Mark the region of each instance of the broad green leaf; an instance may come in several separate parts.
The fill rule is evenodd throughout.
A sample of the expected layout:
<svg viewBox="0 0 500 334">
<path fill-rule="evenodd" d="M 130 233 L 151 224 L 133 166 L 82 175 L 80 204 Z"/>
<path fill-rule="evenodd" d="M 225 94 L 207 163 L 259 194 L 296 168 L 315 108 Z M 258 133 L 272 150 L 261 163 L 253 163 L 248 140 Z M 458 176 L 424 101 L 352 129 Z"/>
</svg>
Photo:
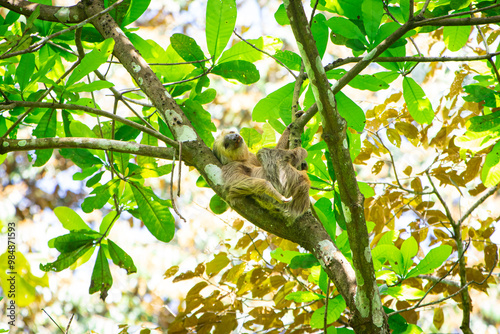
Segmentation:
<svg viewBox="0 0 500 334">
<path fill-rule="evenodd" d="M 292 82 L 286 85 L 271 93 L 264 98 L 260 100 L 254 108 L 252 112 L 252 119 L 257 122 L 264 122 L 269 119 L 276 119 L 280 117 L 279 111 L 282 108 L 286 110 L 291 110 L 291 106 L 293 97 L 293 92 L 295 83 Z"/>
<path fill-rule="evenodd" d="M 81 62 L 73 72 L 68 79 L 66 83 L 67 87 L 72 85 L 83 78 L 88 74 L 99 68 L 99 66 L 106 62 L 107 58 L 111 55 L 114 47 L 114 40 L 110 38 L 100 43 L 89 53 L 85 55 Z"/>
<path fill-rule="evenodd" d="M 443 264 L 447 260 L 450 255 L 452 251 L 452 247 L 449 245 L 441 245 L 429 251 L 427 255 L 419 262 L 417 266 L 410 271 L 406 277 L 407 278 L 414 277 L 421 274 L 426 274 L 430 273 Z"/>
<path fill-rule="evenodd" d="M 95 240 L 99 239 L 101 235 L 98 232 L 89 230 L 80 230 L 78 231 L 72 231 L 69 233 L 52 239 L 54 247 L 61 253 L 70 252 L 75 250 L 86 245 L 93 245 Z"/>
<path fill-rule="evenodd" d="M 194 39 L 184 34 L 176 33 L 171 36 L 170 40 L 172 46 L 181 58 L 188 62 L 205 60 L 205 55 Z M 203 61 L 198 63 L 193 63 L 194 66 L 199 67 L 203 67 L 204 65 Z"/>
<path fill-rule="evenodd" d="M 103 247 L 100 247 L 99 250 L 91 277 L 91 281 L 89 289 L 89 294 L 92 294 L 100 290 L 100 297 L 103 301 L 106 299 L 108 290 L 111 288 L 113 281 L 110 270 L 108 261 L 104 251 Z"/>
<path fill-rule="evenodd" d="M 212 69 L 211 73 L 219 75 L 228 80 L 234 79 L 244 84 L 251 84 L 257 82 L 260 78 L 260 74 L 255 65 L 247 61 L 241 60 L 235 60 L 222 63 L 216 66 Z"/>
<path fill-rule="evenodd" d="M 500 140 L 500 134 L 491 131 L 477 132 L 470 131 L 466 131 L 464 135 L 457 137 L 455 137 L 454 141 L 455 145 L 461 148 L 470 150 L 474 153 L 481 151 L 486 148 L 495 144 Z"/>
<path fill-rule="evenodd" d="M 289 264 L 295 256 L 302 254 L 302 253 L 296 251 L 292 251 L 284 250 L 278 247 L 270 253 L 272 258 L 276 259 L 276 260 L 284 263 Z"/>
<path fill-rule="evenodd" d="M 258 60 L 263 59 L 268 57 L 260 51 L 252 47 L 249 43 L 253 45 L 259 49 L 271 54 L 275 53 L 282 48 L 283 42 L 278 38 L 271 37 L 267 36 L 264 36 L 257 39 L 250 39 L 245 41 L 241 41 L 236 43 L 232 47 L 225 51 L 223 53 L 219 59 L 218 64 L 234 60 L 244 60 L 252 63 Z"/>
<path fill-rule="evenodd" d="M 348 84 L 350 86 L 357 89 L 364 90 L 376 91 L 389 88 L 389 84 L 383 80 L 378 78 L 374 75 L 363 75 L 359 74 L 351 80 Z M 344 76 L 347 71 L 343 69 L 337 69 L 326 72 L 328 78 L 337 80 Z"/>
<path fill-rule="evenodd" d="M 299 254 L 301 255 L 297 255 L 291 259 L 290 266 L 291 269 L 297 269 L 302 268 L 306 269 L 315 266 L 319 265 L 319 263 L 317 259 L 311 254 Z"/>
<path fill-rule="evenodd" d="M 16 70 L 16 78 L 20 89 L 22 93 L 28 85 L 30 77 L 32 76 L 35 69 L 35 55 L 32 53 L 28 53 L 22 55 Z"/>
<path fill-rule="evenodd" d="M 213 59 L 212 61 L 215 62 L 226 46 L 233 32 L 235 25 L 237 12 L 235 0 L 208 0 L 206 12 L 206 41 L 209 52 Z"/>
<path fill-rule="evenodd" d="M 296 291 L 291 293 L 290 293 L 284 298 L 287 300 L 294 301 L 292 302 L 299 303 L 307 303 L 325 298 L 325 296 L 309 291 Z"/>
<path fill-rule="evenodd" d="M 213 124 L 210 113 L 204 109 L 202 105 L 198 102 L 194 101 L 190 99 L 186 99 L 181 107 L 181 108 L 187 117 L 191 122 L 197 133 L 205 143 L 207 146 L 211 147 L 214 141 L 214 136 L 213 138 L 212 132 L 216 132 L 217 130 L 216 126 Z"/>
<path fill-rule="evenodd" d="M 206 264 L 206 273 L 208 276 L 212 276 L 217 274 L 218 273 L 230 263 L 230 261 L 225 252 L 222 252 L 215 255 L 213 260 L 212 260 Z"/>
<path fill-rule="evenodd" d="M 365 126 L 366 119 L 363 110 L 354 102 L 342 92 L 338 92 L 335 96 L 336 101 L 338 110 L 340 114 L 346 121 L 348 126 L 352 128 L 357 131 L 362 132 Z"/>
<path fill-rule="evenodd" d="M 94 165 L 100 165 L 104 162 L 98 158 L 85 149 L 60 149 L 59 152 L 63 157 L 72 161 L 78 166 L 83 169 L 91 167 Z"/>
<path fill-rule="evenodd" d="M 480 132 L 484 131 L 493 130 L 500 126 L 500 113 L 496 112 L 490 114 L 482 116 L 476 116 L 469 119 L 469 123 L 468 130 L 476 132 Z"/>
<path fill-rule="evenodd" d="M 336 234 L 336 223 L 335 214 L 333 210 L 333 205 L 330 199 L 322 197 L 314 203 L 314 207 L 319 217 L 321 222 L 332 239 L 334 239 Z"/>
<path fill-rule="evenodd" d="M 59 220 L 63 227 L 70 231 L 79 230 L 91 230 L 90 228 L 78 214 L 72 209 L 68 207 L 60 206 L 62 207 L 56 207 L 53 211 Z"/>
<path fill-rule="evenodd" d="M 486 106 L 494 108 L 500 105 L 500 93 L 490 88 L 482 86 L 481 84 L 472 84 L 464 86 L 464 90 L 468 95 L 464 96 L 463 99 L 470 102 L 482 102 Z M 492 117 L 498 117 L 497 115 Z"/>
<path fill-rule="evenodd" d="M 495 186 L 500 182 L 500 141 L 495 144 L 495 145 L 491 151 L 487 154 L 482 170 L 481 175 L 481 179 L 483 183 L 486 187 L 490 187 Z"/>
<path fill-rule="evenodd" d="M 362 1 L 358 0 L 325 0 L 324 2 L 320 1 L 318 6 L 318 10 L 326 10 L 349 18 L 354 20 L 359 19 L 360 15 L 362 11 L 361 4 L 362 6 Z M 311 7 L 317 2 L 315 0 L 311 0 Z"/>
<path fill-rule="evenodd" d="M 382 17 L 384 14 L 383 2 L 378 0 L 363 0 L 362 6 L 363 22 L 368 39 L 371 41 L 375 40 L 376 35 L 377 35 Z"/>
<path fill-rule="evenodd" d="M 374 264 L 375 271 L 376 270 L 380 269 L 387 261 L 392 260 L 393 262 L 398 259 L 402 259 L 401 252 L 397 247 L 392 244 L 379 244 L 375 247 L 371 251 Z"/>
<path fill-rule="evenodd" d="M 300 71 L 301 67 L 302 61 L 301 57 L 297 54 L 291 51 L 285 50 L 278 50 L 274 55 L 275 58 L 280 61 L 287 67 L 291 70 L 298 71 Z"/>
<path fill-rule="evenodd" d="M 90 194 L 96 196 L 87 196 L 84 200 L 81 206 L 83 212 L 88 213 L 92 212 L 95 209 L 100 209 L 107 203 L 111 196 L 110 188 L 113 183 L 109 182 L 107 184 L 100 186 L 96 187 Z"/>
<path fill-rule="evenodd" d="M 54 109 L 47 109 L 43 115 L 40 121 L 37 126 L 32 134 L 38 138 L 48 138 L 55 137 L 56 133 L 57 121 L 57 111 Z"/>
<path fill-rule="evenodd" d="M 214 212 L 216 214 L 221 214 L 225 212 L 229 207 L 227 203 L 219 196 L 216 194 L 212 196 L 212 198 L 210 200 L 209 206 L 213 213 Z"/>
<path fill-rule="evenodd" d="M 158 202 L 156 197 L 152 191 L 135 182 L 131 182 L 130 185 L 140 212 L 141 218 L 145 225 L 154 237 L 155 236 L 159 241 L 168 242 L 173 238 L 175 231 L 175 221 L 167 206 L 163 205 L 159 202 Z"/>
<path fill-rule="evenodd" d="M 471 31 L 471 26 L 445 26 L 443 29 L 443 38 L 446 45 L 449 50 L 453 52 L 459 51 L 463 47 L 465 46 L 469 38 Z"/>
<path fill-rule="evenodd" d="M 290 24 L 286 11 L 284 4 L 280 4 L 280 5 L 277 11 L 275 12 L 274 16 L 276 21 L 279 25 L 284 26 Z"/>
<path fill-rule="evenodd" d="M 240 129 L 240 134 L 249 148 L 251 149 L 253 147 L 257 144 L 261 142 L 262 138 L 262 134 L 261 134 L 256 130 L 252 128 L 245 128 L 247 127 Z"/>
<path fill-rule="evenodd" d="M 88 187 L 92 187 L 97 184 L 101 180 L 102 176 L 104 173 L 104 171 L 101 171 L 96 173 L 86 182 L 86 186 Z"/>
<path fill-rule="evenodd" d="M 465 8 L 466 8 L 471 4 L 472 0 L 451 0 L 450 3 L 450 7 L 455 10 L 459 10 Z"/>
<path fill-rule="evenodd" d="M 417 255 L 418 251 L 418 244 L 414 237 L 412 236 L 411 236 L 403 242 L 401 246 L 401 251 L 400 249 L 403 259 L 403 272 L 406 274 L 413 264 L 413 262 L 412 258 Z"/>
<path fill-rule="evenodd" d="M 411 287 L 407 285 L 402 285 L 404 286 L 393 286 L 388 288 L 386 292 L 386 294 L 391 296 L 398 300 L 399 301 L 418 300 L 422 298 L 424 296 L 425 292 L 419 289 Z"/>
<path fill-rule="evenodd" d="M 375 191 L 369 184 L 362 182 L 357 181 L 359 182 L 357 182 L 361 193 L 362 193 L 365 198 L 373 197 L 375 195 Z"/>
<path fill-rule="evenodd" d="M 417 123 L 422 124 L 426 123 L 430 124 L 434 118 L 434 112 L 432 106 L 430 102 L 426 96 L 422 88 L 411 78 L 405 77 L 403 80 L 403 95 L 409 111 L 411 115 Z"/>
<path fill-rule="evenodd" d="M 112 240 L 108 239 L 108 250 L 111 258 L 114 264 L 115 264 L 121 268 L 126 270 L 128 275 L 132 274 L 137 272 L 137 269 L 133 262 L 132 258 L 116 244 Z"/>
<path fill-rule="evenodd" d="M 331 29 L 333 33 L 338 34 L 347 38 L 348 39 L 356 39 L 361 41 L 365 41 L 364 35 L 356 25 L 351 21 L 347 19 L 340 17 L 332 17 L 326 22 L 327 26 Z"/>
<path fill-rule="evenodd" d="M 40 269 L 45 272 L 52 271 L 58 272 L 63 270 L 67 268 L 77 261 L 81 256 L 86 255 L 84 254 L 94 246 L 90 242 L 70 252 L 65 252 L 60 254 L 56 261 L 44 265 L 40 263 Z"/>
<path fill-rule="evenodd" d="M 120 27 L 124 27 L 131 23 L 135 22 L 147 9 L 149 7 L 151 0 L 131 0 L 131 2 L 126 13 L 121 22 Z"/>
<path fill-rule="evenodd" d="M 327 315 L 326 316 L 327 320 L 327 324 L 331 324 L 337 320 L 345 309 L 346 305 L 345 301 L 341 295 L 334 298 L 329 300 L 328 305 Z M 324 322 L 326 306 L 322 306 L 315 311 L 312 315 L 310 320 L 310 324 L 311 328 L 324 328 Z"/>
<path fill-rule="evenodd" d="M 326 50 L 328 42 L 329 34 L 328 27 L 326 24 L 326 19 L 324 15 L 320 13 L 320 14 L 315 15 L 312 21 L 311 30 L 314 39 L 316 43 L 320 58 L 322 58 Z"/>
<path fill-rule="evenodd" d="M 211 102 L 216 98 L 217 92 L 215 89 L 211 88 L 209 88 L 200 93 L 195 96 L 193 100 L 201 104 L 206 104 Z"/>
</svg>

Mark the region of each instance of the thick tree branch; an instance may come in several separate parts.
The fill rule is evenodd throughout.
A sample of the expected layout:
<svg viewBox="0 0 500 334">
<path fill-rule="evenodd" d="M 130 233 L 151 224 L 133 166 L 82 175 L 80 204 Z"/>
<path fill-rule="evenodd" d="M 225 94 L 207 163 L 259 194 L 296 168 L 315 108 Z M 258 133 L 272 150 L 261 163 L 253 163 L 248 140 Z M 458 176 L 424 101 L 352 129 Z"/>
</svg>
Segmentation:
<svg viewBox="0 0 500 334">
<path fill-rule="evenodd" d="M 16 107 L 39 108 L 77 110 L 83 111 L 87 113 L 106 117 L 117 121 L 137 129 L 163 141 L 167 144 L 176 148 L 178 147 L 178 143 L 156 131 L 117 115 L 98 109 L 79 105 L 56 103 L 38 102 L 20 101 L 11 101 L 4 103 L 0 103 L 0 110 L 12 109 Z"/>
<path fill-rule="evenodd" d="M 56 6 L 44 5 L 28 1 L 20 0 L 0 0 L 0 5 L 8 9 L 26 16 L 29 16 L 33 13 L 37 6 L 40 6 L 40 14 L 39 18 L 45 21 L 70 23 L 79 23 L 86 19 L 87 17 L 81 2 L 78 3 L 72 6 Z"/>
<path fill-rule="evenodd" d="M 134 142 L 130 142 L 98 138 L 93 138 L 68 137 L 64 138 L 48 138 L 26 139 L 17 140 L 11 139 L 0 139 L 0 154 L 16 151 L 24 151 L 42 149 L 78 148 L 90 149 L 107 150 L 115 152 L 127 153 L 152 157 L 167 159 L 172 159 L 175 151 L 173 148 L 161 147 L 138 144 Z"/>
<path fill-rule="evenodd" d="M 334 96 L 329 88 L 329 84 L 301 3 L 299 0 L 291 0 L 285 3 L 285 8 L 309 78 L 311 80 L 314 96 L 323 120 L 323 136 L 332 157 L 331 161 L 334 168 L 341 195 L 342 205 L 346 219 L 347 230 L 353 256 L 353 263 L 356 276 L 357 288 L 356 295 L 343 295 L 353 314 L 351 324 L 357 333 L 388 333 L 388 326 L 375 279 L 375 275 L 368 240 L 368 234 L 364 214 L 364 199 L 358 187 L 347 143 L 346 132 L 346 122 L 338 113 Z M 376 56 L 382 52 L 376 49 L 352 69 L 355 76 Z M 351 78 L 345 76 L 338 81 L 339 87 L 343 87 Z M 397 34 L 393 34 L 394 41 L 404 35 L 405 27 Z M 381 44 L 388 43 L 393 40 L 389 39 Z M 337 282 L 335 274 L 332 279 Z"/>
</svg>

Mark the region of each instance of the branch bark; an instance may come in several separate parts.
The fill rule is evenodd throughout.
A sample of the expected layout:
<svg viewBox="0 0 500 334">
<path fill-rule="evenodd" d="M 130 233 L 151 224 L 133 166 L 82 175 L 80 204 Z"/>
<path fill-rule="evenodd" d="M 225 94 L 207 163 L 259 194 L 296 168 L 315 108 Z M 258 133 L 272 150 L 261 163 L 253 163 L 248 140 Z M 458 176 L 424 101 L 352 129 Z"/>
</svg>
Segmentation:
<svg viewBox="0 0 500 334">
<path fill-rule="evenodd" d="M 109 150 L 109 151 L 133 154 L 166 159 L 172 159 L 174 155 L 174 148 L 169 148 L 152 146 L 123 141 L 99 138 L 73 137 L 66 138 L 48 138 L 26 139 L 17 140 L 11 139 L 0 139 L 0 154 L 16 151 L 24 151 L 40 149 L 80 148 L 89 149 Z"/>
<path fill-rule="evenodd" d="M 339 186 L 343 209 L 346 217 L 347 230 L 353 258 L 353 264 L 356 278 L 355 297 L 343 295 L 353 314 L 351 323 L 356 333 L 389 333 L 387 318 L 383 310 L 375 278 L 375 274 L 371 257 L 371 252 L 368 242 L 368 234 L 364 214 L 364 199 L 359 190 L 347 143 L 346 132 L 346 122 L 338 113 L 334 96 L 331 90 L 313 37 L 300 0 L 290 0 L 284 5 L 304 63 L 307 74 L 312 83 L 313 92 L 323 123 L 323 137 L 333 158 L 332 162 Z M 376 56 L 382 52 L 376 49 L 351 70 L 356 76 Z M 394 41 L 398 39 L 403 35 L 406 28 L 400 28 L 400 34 L 393 34 Z M 351 78 L 343 76 L 344 82 L 339 81 L 337 87 L 343 87 Z M 387 40 L 381 44 L 392 42 Z M 336 282 L 334 272 L 332 278 Z"/>
</svg>

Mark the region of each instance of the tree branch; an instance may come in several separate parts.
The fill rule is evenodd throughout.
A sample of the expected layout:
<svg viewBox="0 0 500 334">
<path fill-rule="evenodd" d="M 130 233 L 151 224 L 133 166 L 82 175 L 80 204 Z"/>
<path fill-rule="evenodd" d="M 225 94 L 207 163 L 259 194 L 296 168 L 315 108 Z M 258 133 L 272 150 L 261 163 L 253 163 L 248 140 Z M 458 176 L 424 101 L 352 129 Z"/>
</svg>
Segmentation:
<svg viewBox="0 0 500 334">
<path fill-rule="evenodd" d="M 69 104 L 25 101 L 8 101 L 10 102 L 0 103 L 0 110 L 11 109 L 17 107 L 40 108 L 78 110 L 91 114 L 102 116 L 115 120 L 130 126 L 148 134 L 163 141 L 167 144 L 176 148 L 178 147 L 178 143 L 156 131 L 117 115 L 98 109 L 85 106 Z"/>
<path fill-rule="evenodd" d="M 166 159 L 172 159 L 174 155 L 175 149 L 171 148 L 145 145 L 132 142 L 121 141 L 108 139 L 96 138 L 64 137 L 66 138 L 48 138 L 26 139 L 15 140 L 13 139 L 0 139 L 0 154 L 16 151 L 24 151 L 42 149 L 50 149 L 73 148 L 107 150 L 115 152 L 128 153 L 136 155 L 140 155 Z"/>
<path fill-rule="evenodd" d="M 45 21 L 71 23 L 79 23 L 87 18 L 82 3 L 80 2 L 72 6 L 55 6 L 45 5 L 23 0 L 0 0 L 0 5 L 13 11 L 26 16 L 29 16 L 33 13 L 37 6 L 40 6 L 40 14 L 39 18 Z"/>
</svg>

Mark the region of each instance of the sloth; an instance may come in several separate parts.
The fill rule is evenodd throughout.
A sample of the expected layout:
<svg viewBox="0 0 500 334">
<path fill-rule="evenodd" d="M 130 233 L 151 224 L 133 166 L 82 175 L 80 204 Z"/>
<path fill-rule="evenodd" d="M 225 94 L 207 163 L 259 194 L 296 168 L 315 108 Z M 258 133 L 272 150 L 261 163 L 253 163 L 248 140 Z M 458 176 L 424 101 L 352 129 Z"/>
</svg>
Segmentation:
<svg viewBox="0 0 500 334">
<path fill-rule="evenodd" d="M 306 174 L 307 165 L 304 160 L 307 156 L 307 152 L 304 148 L 287 149 L 290 129 L 287 128 L 275 149 L 263 148 L 255 155 L 249 152 L 248 148 L 242 137 L 237 132 L 225 130 L 216 138 L 213 148 L 214 153 L 224 166 L 222 169 L 224 182 L 228 193 L 227 198 L 230 203 L 239 198 L 246 196 L 253 196 L 261 206 L 270 209 L 276 206 L 285 213 L 295 218 L 307 211 L 309 207 L 309 192 L 310 182 Z M 276 203 L 269 206 L 269 198 Z"/>
</svg>

